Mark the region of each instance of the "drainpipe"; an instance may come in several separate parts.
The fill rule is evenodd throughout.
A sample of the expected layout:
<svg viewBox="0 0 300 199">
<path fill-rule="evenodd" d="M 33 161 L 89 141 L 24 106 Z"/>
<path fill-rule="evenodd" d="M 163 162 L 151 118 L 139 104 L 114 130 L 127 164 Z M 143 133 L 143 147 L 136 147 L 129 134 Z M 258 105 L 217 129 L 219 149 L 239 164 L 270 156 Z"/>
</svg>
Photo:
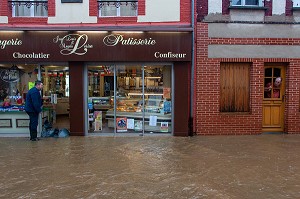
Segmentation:
<svg viewBox="0 0 300 199">
<path fill-rule="evenodd" d="M 194 19 L 195 1 L 193 0 L 191 0 L 191 16 L 192 34 L 192 52 L 191 59 L 192 57 L 191 64 L 191 80 L 190 85 L 191 83 L 190 96 L 190 114 L 188 123 L 189 127 L 188 137 L 189 136 L 193 136 L 194 134 L 194 129 L 193 124 L 194 120 L 193 117 L 193 113 L 194 93 L 194 63 L 194 39 L 195 33 L 194 27 L 195 29 L 194 23 Z"/>
<path fill-rule="evenodd" d="M 41 137 L 42 128 L 43 124 L 42 117 L 43 111 L 41 111 L 40 115 L 39 113 L 38 124 L 38 130 L 37 128 L 38 133 L 38 137 Z M 37 80 L 42 80 L 42 75 L 41 71 L 42 69 L 42 65 L 38 65 L 38 69 Z M 39 91 L 41 96 L 42 98 L 43 96 L 43 95 L 42 91 Z"/>
</svg>

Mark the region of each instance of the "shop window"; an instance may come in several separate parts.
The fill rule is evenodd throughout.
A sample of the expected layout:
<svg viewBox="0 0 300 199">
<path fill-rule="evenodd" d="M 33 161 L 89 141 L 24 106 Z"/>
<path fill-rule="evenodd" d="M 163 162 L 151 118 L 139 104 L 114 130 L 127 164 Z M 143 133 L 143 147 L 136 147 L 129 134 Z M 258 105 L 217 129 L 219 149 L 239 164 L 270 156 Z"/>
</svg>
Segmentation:
<svg viewBox="0 0 300 199">
<path fill-rule="evenodd" d="M 220 112 L 249 112 L 250 108 L 249 102 L 250 96 L 250 82 L 249 78 L 250 72 L 250 63 L 221 63 L 220 72 Z"/>
<path fill-rule="evenodd" d="M 48 16 L 48 1 L 27 0 L 26 0 L 19 0 L 15 1 L 9 1 L 11 2 L 12 12 L 12 16 L 15 17 L 37 17 Z"/>
<path fill-rule="evenodd" d="M 112 1 L 107 1 L 102 0 L 98 1 L 99 12 L 99 16 L 103 17 L 120 16 L 137 16 L 137 1 L 124 1 L 120 0 Z"/>
<path fill-rule="evenodd" d="M 263 6 L 263 1 L 261 0 L 232 0 L 231 2 L 231 6 Z"/>
<path fill-rule="evenodd" d="M 0 112 L 20 111 L 24 111 L 24 105 L 27 91 L 32 87 L 34 83 L 37 79 L 37 69 L 35 65 L 25 67 L 20 65 L 16 66 L 17 65 L 9 65 L 1 64 L 0 67 Z"/>
<path fill-rule="evenodd" d="M 93 64 L 88 66 L 88 118 L 89 124 L 88 129 L 89 133 L 134 133 L 138 135 L 145 133 L 151 134 L 154 133 L 171 133 L 172 125 L 172 74 L 170 65 L 151 65 L 147 66 L 135 65 L 109 65 Z"/>
</svg>

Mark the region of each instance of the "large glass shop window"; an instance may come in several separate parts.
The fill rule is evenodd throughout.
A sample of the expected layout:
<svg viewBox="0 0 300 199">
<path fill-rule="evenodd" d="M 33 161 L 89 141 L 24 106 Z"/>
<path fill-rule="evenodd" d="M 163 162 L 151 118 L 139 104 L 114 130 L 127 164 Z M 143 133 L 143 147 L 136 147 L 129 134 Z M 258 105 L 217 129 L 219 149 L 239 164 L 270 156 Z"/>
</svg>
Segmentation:
<svg viewBox="0 0 300 199">
<path fill-rule="evenodd" d="M 43 101 L 42 115 L 41 113 L 42 120 L 40 120 L 42 127 L 46 122 L 54 129 L 60 129 L 64 128 L 69 129 L 69 80 L 68 67 L 64 66 L 47 65 L 39 66 L 36 64 L 0 64 L 0 121 L 7 122 L 8 114 L 15 116 L 15 118 L 9 118 L 11 125 L 4 124 L 5 128 L 0 128 L 0 132 L 8 133 L 6 132 L 27 132 L 23 129 L 28 129 L 29 120 L 26 113 L 23 115 L 17 112 L 24 112 L 26 95 L 29 89 L 33 87 L 36 80 L 41 79 L 44 85 L 41 93 Z"/>
<path fill-rule="evenodd" d="M 38 70 L 36 65 L 18 65 L 0 64 L 0 105 L 1 103 L 0 111 L 2 112 L 11 111 L 15 112 L 20 111 L 24 111 L 24 105 L 27 91 L 34 86 L 34 82 L 37 80 Z"/>
<path fill-rule="evenodd" d="M 171 102 L 172 97 L 171 65 L 152 66 L 128 65 L 101 65 L 97 66 L 88 66 L 88 101 L 89 117 L 88 115 L 89 125 L 88 129 L 90 133 L 116 133 L 118 134 L 129 133 L 141 135 L 142 134 L 156 134 L 171 133 L 171 118 L 172 113 Z"/>
</svg>

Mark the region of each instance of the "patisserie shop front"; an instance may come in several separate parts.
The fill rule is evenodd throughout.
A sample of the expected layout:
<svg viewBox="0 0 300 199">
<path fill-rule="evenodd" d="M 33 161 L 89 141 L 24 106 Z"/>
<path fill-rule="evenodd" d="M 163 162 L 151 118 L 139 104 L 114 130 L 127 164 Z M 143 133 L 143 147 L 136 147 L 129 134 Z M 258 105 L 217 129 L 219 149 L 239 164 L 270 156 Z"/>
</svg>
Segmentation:
<svg viewBox="0 0 300 199">
<path fill-rule="evenodd" d="M 27 133 L 29 120 L 23 109 L 26 94 L 35 80 L 42 79 L 44 86 L 42 92 L 44 106 L 39 126 L 41 130 L 46 120 L 51 123 L 53 128 L 65 128 L 69 130 L 71 135 L 79 136 L 90 135 L 163 135 L 188 136 L 190 111 L 191 49 L 191 32 L 146 32 L 68 31 L 0 31 L 0 91 L 1 97 L 0 122 L 4 124 L 0 129 L 0 133 Z"/>
</svg>

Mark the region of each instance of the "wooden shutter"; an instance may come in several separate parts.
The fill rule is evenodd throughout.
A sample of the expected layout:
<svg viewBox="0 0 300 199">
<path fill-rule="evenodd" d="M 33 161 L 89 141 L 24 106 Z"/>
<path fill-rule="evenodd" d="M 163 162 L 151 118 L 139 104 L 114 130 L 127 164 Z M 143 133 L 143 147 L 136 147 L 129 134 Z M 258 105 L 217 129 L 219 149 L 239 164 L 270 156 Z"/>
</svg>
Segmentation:
<svg viewBox="0 0 300 199">
<path fill-rule="evenodd" d="M 250 69 L 251 63 L 221 63 L 220 74 L 220 112 L 249 112 L 250 107 L 249 103 L 250 99 L 250 80 L 249 82 Z"/>
</svg>

